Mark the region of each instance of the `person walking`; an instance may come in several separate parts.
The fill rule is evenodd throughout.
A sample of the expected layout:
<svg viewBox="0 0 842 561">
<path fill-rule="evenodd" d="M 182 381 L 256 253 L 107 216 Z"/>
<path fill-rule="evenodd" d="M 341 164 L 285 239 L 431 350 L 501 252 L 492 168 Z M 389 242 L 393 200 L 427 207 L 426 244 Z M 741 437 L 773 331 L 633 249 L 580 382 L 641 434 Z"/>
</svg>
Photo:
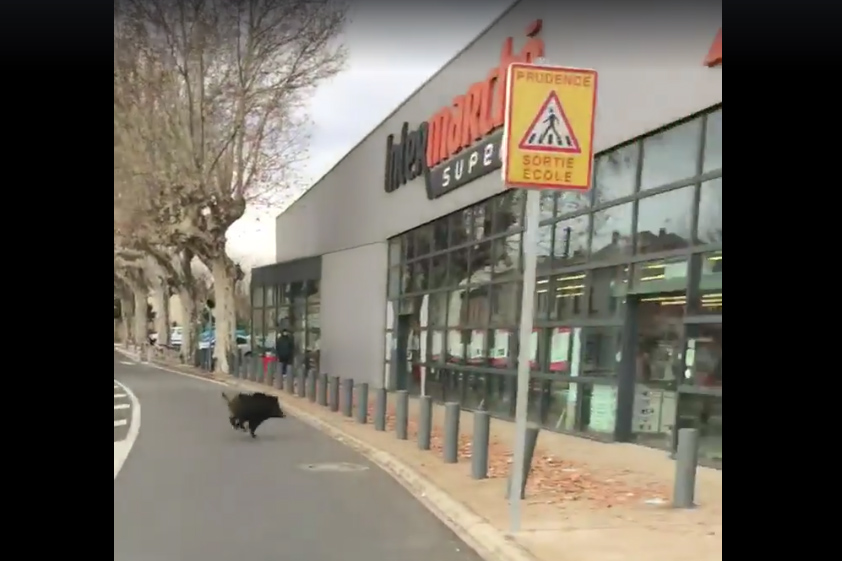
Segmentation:
<svg viewBox="0 0 842 561">
<path fill-rule="evenodd" d="M 294 340 L 289 330 L 283 329 L 277 338 L 275 344 L 275 352 L 278 363 L 280 365 L 281 375 L 286 376 L 293 361 L 294 347 Z"/>
</svg>

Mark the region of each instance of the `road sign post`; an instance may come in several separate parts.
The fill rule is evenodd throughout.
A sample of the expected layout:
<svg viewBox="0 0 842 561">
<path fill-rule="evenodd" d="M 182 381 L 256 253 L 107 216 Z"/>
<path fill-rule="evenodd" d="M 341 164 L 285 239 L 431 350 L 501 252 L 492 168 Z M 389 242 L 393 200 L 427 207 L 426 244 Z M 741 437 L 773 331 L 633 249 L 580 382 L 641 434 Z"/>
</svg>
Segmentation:
<svg viewBox="0 0 842 561">
<path fill-rule="evenodd" d="M 520 531 L 521 511 L 521 490 L 526 471 L 524 463 L 530 371 L 533 350 L 530 341 L 533 325 L 535 287 L 537 271 L 537 250 L 541 202 L 540 189 L 587 191 L 591 187 L 597 75 L 595 70 L 517 63 L 509 65 L 507 77 L 506 114 L 503 142 L 503 180 L 507 187 L 527 189 L 523 251 L 523 280 L 519 337 L 514 453 L 509 495 L 510 507 L 510 531 L 514 533 Z"/>
</svg>

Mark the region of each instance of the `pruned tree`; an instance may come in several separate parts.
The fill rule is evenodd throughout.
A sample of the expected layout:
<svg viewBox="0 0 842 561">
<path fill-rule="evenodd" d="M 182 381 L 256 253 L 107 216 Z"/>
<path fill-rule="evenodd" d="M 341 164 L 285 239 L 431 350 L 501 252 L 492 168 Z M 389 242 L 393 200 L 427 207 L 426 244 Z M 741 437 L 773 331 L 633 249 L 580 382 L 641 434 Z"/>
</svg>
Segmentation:
<svg viewBox="0 0 842 561">
<path fill-rule="evenodd" d="M 115 265 L 114 272 L 115 276 L 128 290 L 132 296 L 131 305 L 133 320 L 130 339 L 137 345 L 141 345 L 146 342 L 148 334 L 148 319 L 147 310 L 149 290 L 147 275 L 144 269 L 144 256 L 125 250 L 115 248 Z"/>
<path fill-rule="evenodd" d="M 228 354 L 233 347 L 235 315 L 235 284 L 243 274 L 226 252 L 226 232 L 251 203 L 263 204 L 296 182 L 298 165 L 306 155 L 303 104 L 318 84 L 341 70 L 346 55 L 337 38 L 346 17 L 346 6 L 339 0 L 117 0 L 115 4 L 115 144 L 125 147 L 126 174 L 144 185 L 146 213 L 167 246 L 189 249 L 208 266 L 214 279 L 217 366 L 228 373 Z"/>
</svg>

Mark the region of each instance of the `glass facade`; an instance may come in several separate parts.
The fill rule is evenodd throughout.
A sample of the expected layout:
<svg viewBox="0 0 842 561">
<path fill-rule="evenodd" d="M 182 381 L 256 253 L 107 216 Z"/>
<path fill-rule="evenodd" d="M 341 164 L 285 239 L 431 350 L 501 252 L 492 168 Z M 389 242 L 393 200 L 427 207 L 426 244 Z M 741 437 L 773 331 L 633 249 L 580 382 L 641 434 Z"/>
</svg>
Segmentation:
<svg viewBox="0 0 842 561">
<path fill-rule="evenodd" d="M 259 285 L 252 286 L 252 304 L 251 339 L 252 349 L 258 353 L 274 352 L 276 337 L 282 329 L 288 329 L 292 334 L 295 341 L 297 364 L 304 364 L 318 371 L 320 354 L 320 284 L 317 279 L 283 284 L 263 286 Z"/>
<path fill-rule="evenodd" d="M 529 400 L 529 419 L 551 429 L 638 442 L 666 448 L 674 446 L 676 427 L 697 426 L 702 434 L 701 459 L 721 464 L 722 235 L 722 106 L 596 156 L 593 187 L 589 193 L 543 191 L 533 334 L 529 341 L 532 371 Z M 520 301 L 524 191 L 511 190 L 389 240 L 385 375 L 389 387 L 425 393 L 440 401 L 460 401 L 465 408 L 484 408 L 501 417 L 514 417 Z"/>
</svg>

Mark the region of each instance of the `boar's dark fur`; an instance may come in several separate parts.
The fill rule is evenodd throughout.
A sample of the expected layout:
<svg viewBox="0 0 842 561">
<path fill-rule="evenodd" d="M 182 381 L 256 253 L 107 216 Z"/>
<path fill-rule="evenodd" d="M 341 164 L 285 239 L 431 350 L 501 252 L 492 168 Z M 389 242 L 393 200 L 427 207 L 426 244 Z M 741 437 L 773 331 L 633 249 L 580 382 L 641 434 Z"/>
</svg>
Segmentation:
<svg viewBox="0 0 842 561">
<path fill-rule="evenodd" d="M 284 418 L 285 414 L 281 408 L 277 397 L 258 392 L 253 394 L 245 393 L 239 393 L 231 397 L 222 391 L 223 397 L 227 403 L 229 411 L 229 421 L 235 429 L 249 432 L 254 439 L 258 427 L 266 420 L 272 418 Z"/>
</svg>

